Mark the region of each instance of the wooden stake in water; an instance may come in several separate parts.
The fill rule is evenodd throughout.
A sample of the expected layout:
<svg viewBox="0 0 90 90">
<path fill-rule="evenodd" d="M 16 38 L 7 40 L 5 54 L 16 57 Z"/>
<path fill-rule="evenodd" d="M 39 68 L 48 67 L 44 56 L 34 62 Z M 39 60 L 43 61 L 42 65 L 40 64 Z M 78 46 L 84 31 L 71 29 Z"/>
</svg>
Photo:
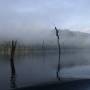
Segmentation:
<svg viewBox="0 0 90 90">
<path fill-rule="evenodd" d="M 57 75 L 57 79 L 60 80 L 59 71 L 60 73 L 60 49 L 59 36 L 59 31 L 55 26 L 57 40 L 58 48 L 59 59 L 58 57 L 59 61 L 58 59 L 58 65 L 56 75 Z"/>
</svg>

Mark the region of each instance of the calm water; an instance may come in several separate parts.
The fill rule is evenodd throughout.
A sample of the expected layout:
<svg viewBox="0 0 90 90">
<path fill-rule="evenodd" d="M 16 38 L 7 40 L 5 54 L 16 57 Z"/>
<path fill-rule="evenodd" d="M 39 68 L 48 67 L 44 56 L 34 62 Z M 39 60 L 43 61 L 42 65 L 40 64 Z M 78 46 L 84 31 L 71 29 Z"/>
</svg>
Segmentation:
<svg viewBox="0 0 90 90">
<path fill-rule="evenodd" d="M 49 82 L 53 81 L 57 81 L 56 74 L 58 59 L 58 53 L 54 52 L 47 52 L 41 53 L 39 52 L 27 55 L 25 55 L 15 56 L 15 61 L 14 59 L 15 64 L 16 74 L 12 79 L 11 72 L 9 56 L 0 55 L 0 90 L 9 89 L 13 86 L 15 87 L 19 87 L 31 85 L 35 85 L 37 84 Z M 88 51 L 63 51 L 61 54 L 60 58 L 61 62 L 61 71 L 60 73 L 61 77 L 68 78 L 90 78 L 90 52 Z"/>
</svg>

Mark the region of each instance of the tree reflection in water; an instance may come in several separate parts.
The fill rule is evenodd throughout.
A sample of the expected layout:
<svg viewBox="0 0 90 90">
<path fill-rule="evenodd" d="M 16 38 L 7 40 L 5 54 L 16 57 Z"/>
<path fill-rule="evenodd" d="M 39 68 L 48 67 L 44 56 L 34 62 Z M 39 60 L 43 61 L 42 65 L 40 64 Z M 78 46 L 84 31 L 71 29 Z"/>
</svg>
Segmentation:
<svg viewBox="0 0 90 90">
<path fill-rule="evenodd" d="M 17 87 L 16 84 L 16 74 L 11 74 L 10 84 L 10 88 L 13 89 Z"/>
<path fill-rule="evenodd" d="M 16 88 L 16 74 L 14 62 L 14 58 L 16 46 L 16 41 L 14 41 L 12 40 L 11 55 L 10 60 L 11 72 L 10 87 L 11 88 Z"/>
</svg>

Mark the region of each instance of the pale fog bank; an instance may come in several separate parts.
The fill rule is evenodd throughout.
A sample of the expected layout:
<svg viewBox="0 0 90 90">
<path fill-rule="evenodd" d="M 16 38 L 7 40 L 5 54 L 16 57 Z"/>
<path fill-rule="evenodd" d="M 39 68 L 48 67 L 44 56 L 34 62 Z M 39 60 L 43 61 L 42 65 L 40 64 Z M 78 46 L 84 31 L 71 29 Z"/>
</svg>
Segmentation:
<svg viewBox="0 0 90 90">
<path fill-rule="evenodd" d="M 23 44 L 30 45 L 28 44 L 33 45 L 42 45 L 43 42 L 43 40 L 45 45 L 57 46 L 57 39 L 56 34 L 54 29 L 50 30 L 52 29 L 47 29 L 49 30 L 41 30 L 38 32 L 37 30 L 36 32 L 30 31 L 29 30 L 21 32 L 21 31 L 16 32 L 12 32 L 0 33 L 0 39 L 1 43 L 5 42 L 6 41 L 16 40 L 19 42 L 17 43 Z M 61 47 L 67 48 L 66 47 L 70 48 L 70 47 L 85 48 L 89 48 L 90 46 L 90 35 L 89 33 L 85 33 L 76 31 L 72 31 L 67 29 L 63 30 L 59 30 L 60 42 Z"/>
</svg>

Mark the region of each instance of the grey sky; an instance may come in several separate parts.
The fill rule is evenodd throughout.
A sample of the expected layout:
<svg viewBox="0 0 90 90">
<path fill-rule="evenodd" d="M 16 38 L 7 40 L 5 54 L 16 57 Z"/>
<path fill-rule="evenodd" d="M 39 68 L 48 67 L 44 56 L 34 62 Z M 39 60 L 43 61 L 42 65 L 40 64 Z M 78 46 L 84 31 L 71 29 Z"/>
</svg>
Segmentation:
<svg viewBox="0 0 90 90">
<path fill-rule="evenodd" d="M 20 33 L 22 36 L 26 36 L 26 34 L 28 38 L 30 33 L 32 36 L 36 34 L 39 35 L 44 31 L 45 33 L 45 31 L 49 32 L 49 30 L 54 28 L 55 24 L 58 28 L 65 28 L 73 30 L 83 31 L 86 32 L 90 32 L 90 0 L 0 0 L 0 35 L 3 34 L 5 36 L 9 35 L 7 36 L 9 37 L 11 32 L 12 36 L 14 35 L 19 37 Z"/>
</svg>

